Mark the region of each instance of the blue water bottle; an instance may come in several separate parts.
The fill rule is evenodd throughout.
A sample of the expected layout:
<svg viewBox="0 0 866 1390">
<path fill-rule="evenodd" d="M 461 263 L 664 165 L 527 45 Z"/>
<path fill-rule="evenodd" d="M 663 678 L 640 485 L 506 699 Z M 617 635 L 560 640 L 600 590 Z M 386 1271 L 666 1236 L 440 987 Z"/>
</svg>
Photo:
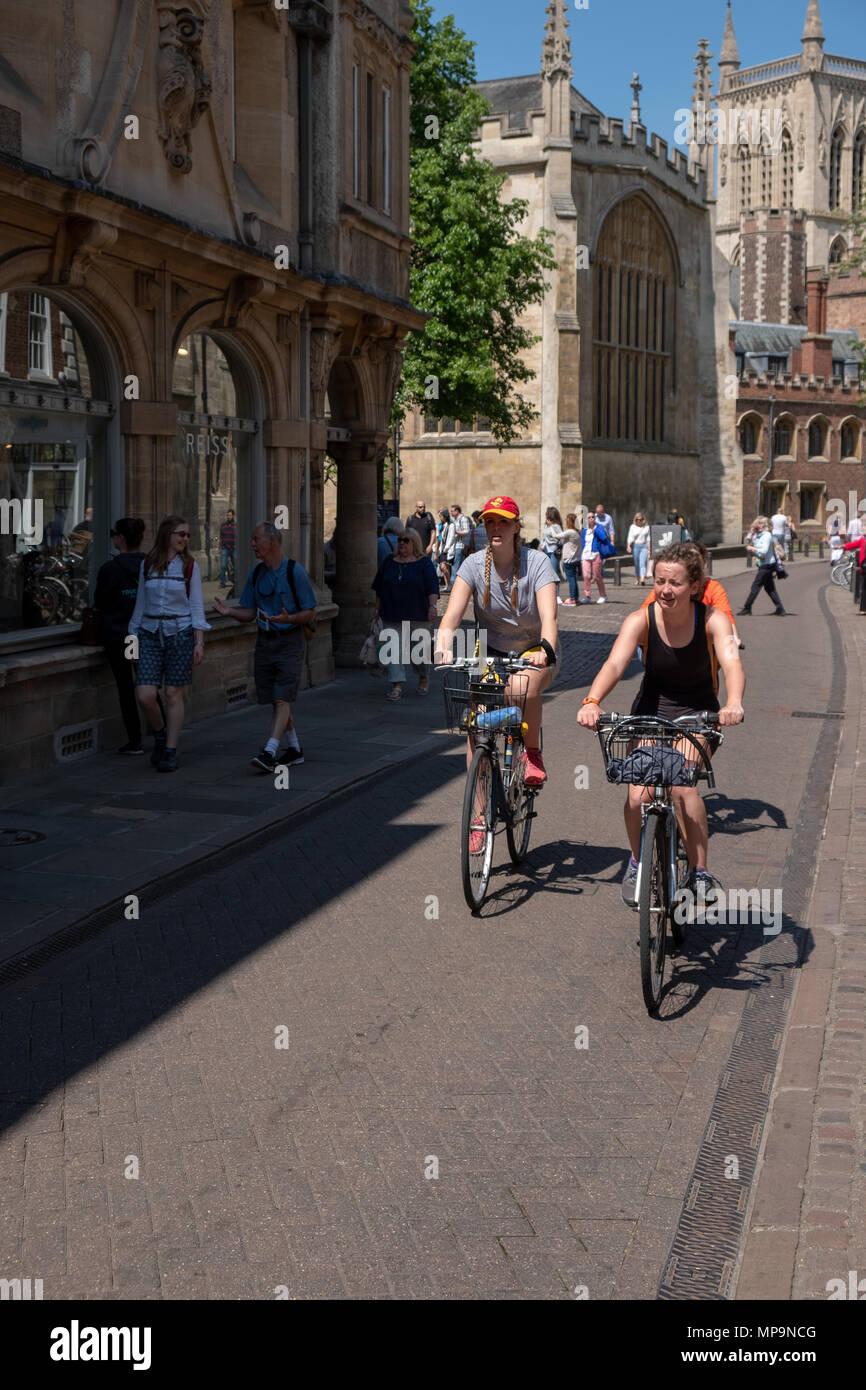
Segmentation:
<svg viewBox="0 0 866 1390">
<path fill-rule="evenodd" d="M 516 707 L 508 707 L 478 714 L 475 727 L 480 731 L 497 731 L 514 725 L 519 726 L 522 721 L 522 711 Z"/>
</svg>

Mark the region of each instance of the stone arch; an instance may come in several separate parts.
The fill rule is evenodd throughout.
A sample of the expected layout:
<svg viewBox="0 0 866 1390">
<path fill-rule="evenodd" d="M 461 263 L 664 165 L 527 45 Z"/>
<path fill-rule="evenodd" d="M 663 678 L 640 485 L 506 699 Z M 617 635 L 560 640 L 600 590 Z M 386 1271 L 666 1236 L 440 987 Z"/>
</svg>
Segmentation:
<svg viewBox="0 0 866 1390">
<path fill-rule="evenodd" d="M 191 305 L 177 321 L 172 336 L 172 362 L 184 338 L 196 333 L 205 333 L 214 338 L 231 363 L 233 357 L 254 398 L 251 407 L 244 413 L 260 417 L 271 416 L 279 418 L 290 413 L 293 391 L 284 356 L 279 353 L 275 338 L 251 312 L 244 315 L 242 323 L 231 326 L 225 324 L 225 298 L 221 296 Z"/>
<path fill-rule="evenodd" d="M 737 439 L 743 453 L 752 456 L 760 454 L 763 448 L 764 422 L 760 414 L 752 408 L 743 412 L 737 420 Z M 744 432 L 750 428 L 754 431 L 753 439 L 744 438 Z M 745 444 L 751 442 L 754 447 L 746 448 Z"/>
<path fill-rule="evenodd" d="M 835 238 L 831 244 L 828 255 L 828 264 L 831 265 L 841 264 L 847 255 L 848 249 L 844 237 L 840 235 Z"/>
<path fill-rule="evenodd" d="M 840 459 L 855 459 L 860 462 L 862 451 L 862 423 L 856 417 L 850 416 L 842 420 L 839 425 L 840 445 Z M 850 442 L 852 446 L 849 450 L 845 450 L 845 444 Z M 849 430 L 851 434 L 850 440 L 848 436 Z"/>
<path fill-rule="evenodd" d="M 633 183 L 624 187 L 608 200 L 599 213 L 592 239 L 590 253 L 592 263 L 596 258 L 599 241 L 608 218 L 615 208 L 621 203 L 630 198 L 636 198 L 646 203 L 657 219 L 674 264 L 676 283 L 682 287 L 685 283 L 684 273 L 676 241 L 667 222 L 663 209 L 655 197 L 643 184 Z"/>
<path fill-rule="evenodd" d="M 341 355 L 334 360 L 328 380 L 327 391 L 331 414 L 332 427 L 357 431 L 375 428 L 377 422 L 371 421 L 370 400 L 369 364 L 364 358 Z"/>
</svg>

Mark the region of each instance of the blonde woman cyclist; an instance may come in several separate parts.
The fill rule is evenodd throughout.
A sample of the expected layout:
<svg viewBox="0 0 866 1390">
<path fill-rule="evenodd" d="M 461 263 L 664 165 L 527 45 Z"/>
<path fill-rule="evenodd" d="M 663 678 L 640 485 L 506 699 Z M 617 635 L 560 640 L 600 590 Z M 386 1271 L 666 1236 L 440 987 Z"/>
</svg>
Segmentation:
<svg viewBox="0 0 866 1390">
<path fill-rule="evenodd" d="M 543 691 L 552 683 L 557 655 L 557 580 L 547 556 L 521 545 L 519 507 L 513 499 L 499 496 L 490 500 L 480 514 L 487 533 L 487 549 L 467 556 L 454 579 L 450 601 L 438 631 L 434 660 L 437 665 L 451 662 L 454 634 L 459 630 L 471 597 L 478 626 L 485 631 L 487 655 L 507 656 L 511 650 L 522 656 L 535 668 L 524 673 L 522 684 L 528 679 L 524 717 L 527 725 L 525 786 L 540 787 L 547 778 L 540 751 Z"/>
</svg>

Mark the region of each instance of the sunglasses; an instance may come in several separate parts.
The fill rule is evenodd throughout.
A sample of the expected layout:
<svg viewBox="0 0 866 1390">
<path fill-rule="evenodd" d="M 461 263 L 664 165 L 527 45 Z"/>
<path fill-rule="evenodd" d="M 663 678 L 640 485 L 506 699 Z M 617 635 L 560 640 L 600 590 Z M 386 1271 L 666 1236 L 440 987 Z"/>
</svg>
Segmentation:
<svg viewBox="0 0 866 1390">
<path fill-rule="evenodd" d="M 175 531 L 171 534 L 184 538 L 190 538 L 191 534 L 189 531 L 185 532 Z"/>
</svg>

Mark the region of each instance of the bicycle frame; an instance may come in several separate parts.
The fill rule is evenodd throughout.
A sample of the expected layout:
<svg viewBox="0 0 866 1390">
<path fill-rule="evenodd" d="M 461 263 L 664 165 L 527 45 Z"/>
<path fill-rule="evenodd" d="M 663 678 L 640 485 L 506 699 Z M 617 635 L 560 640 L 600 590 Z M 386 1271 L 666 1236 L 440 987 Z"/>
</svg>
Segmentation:
<svg viewBox="0 0 866 1390">
<path fill-rule="evenodd" d="M 653 801 L 641 803 L 641 834 L 637 876 L 635 886 L 635 900 L 639 898 L 642 877 L 646 860 L 645 853 L 647 820 L 650 812 L 661 813 L 665 816 L 666 856 L 666 903 L 671 905 L 677 891 L 676 874 L 676 854 L 678 823 L 669 788 L 655 787 L 653 791 Z"/>
</svg>

